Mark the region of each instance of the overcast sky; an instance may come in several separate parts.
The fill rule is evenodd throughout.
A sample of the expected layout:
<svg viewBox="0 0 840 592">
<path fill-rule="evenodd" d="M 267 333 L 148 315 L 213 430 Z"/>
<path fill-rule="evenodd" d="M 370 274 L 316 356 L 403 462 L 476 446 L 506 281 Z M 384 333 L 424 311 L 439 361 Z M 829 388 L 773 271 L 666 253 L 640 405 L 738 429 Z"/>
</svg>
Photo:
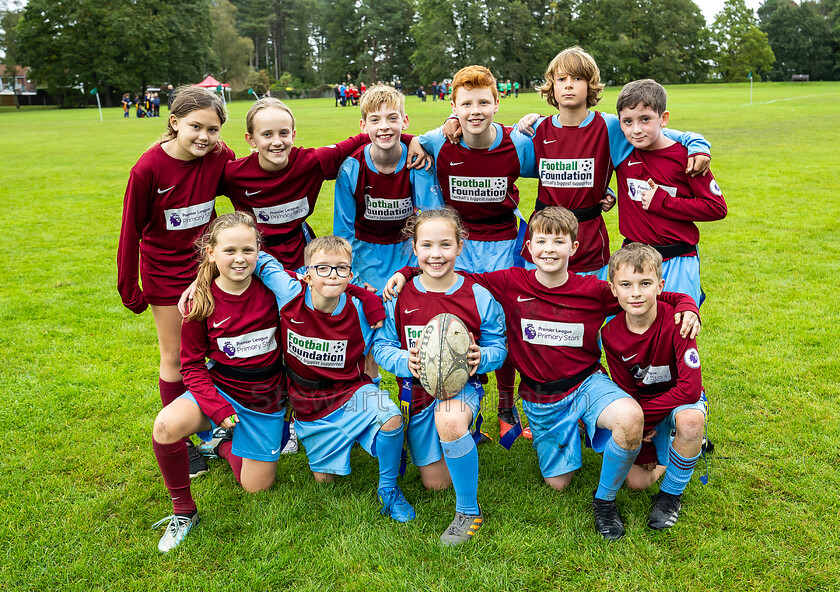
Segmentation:
<svg viewBox="0 0 840 592">
<path fill-rule="evenodd" d="M 693 0 L 700 8 L 708 24 L 713 22 L 716 14 L 722 9 L 725 0 Z M 763 0 L 746 0 L 747 7 L 757 10 L 763 3 Z"/>
</svg>

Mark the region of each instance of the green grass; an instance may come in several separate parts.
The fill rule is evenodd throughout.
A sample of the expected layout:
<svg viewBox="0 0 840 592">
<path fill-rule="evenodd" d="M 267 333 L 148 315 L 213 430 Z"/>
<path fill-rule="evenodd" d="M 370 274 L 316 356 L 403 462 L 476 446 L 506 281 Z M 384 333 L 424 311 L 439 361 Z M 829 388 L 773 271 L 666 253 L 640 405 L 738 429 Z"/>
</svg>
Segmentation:
<svg viewBox="0 0 840 592">
<path fill-rule="evenodd" d="M 836 158 L 840 135 L 840 83 L 756 84 L 752 106 L 747 85 L 671 86 L 672 128 L 702 132 L 713 144 L 713 169 L 730 207 L 726 220 L 702 225 L 703 281 L 708 296 L 700 345 L 711 408 L 709 431 L 718 448 L 709 461 L 710 485 L 691 480 L 678 526 L 663 534 L 647 530 L 648 495 L 621 491 L 618 499 L 629 531 L 622 541 L 606 545 L 593 530 L 590 503 L 601 460 L 589 450 L 570 490 L 558 494 L 542 484 L 534 451 L 521 439 L 509 453 L 496 445 L 481 447 L 480 496 L 488 521 L 475 541 L 461 550 L 440 549 L 435 542 L 454 511 L 454 492 L 426 493 L 413 467 L 402 484 L 419 515 L 415 522 L 401 526 L 379 516 L 374 493 L 376 462 L 357 450 L 351 476 L 328 488 L 314 485 L 303 454 L 281 459 L 277 484 L 267 494 L 245 495 L 222 463 L 192 487 L 204 520 L 179 551 L 161 557 L 150 525 L 171 510 L 151 449 L 151 426 L 158 408 L 156 338 L 150 313 L 135 316 L 122 307 L 116 291 L 115 257 L 124 189 L 130 167 L 163 130 L 163 119 L 123 120 L 120 108 L 107 110 L 102 124 L 95 110 L 0 109 L 0 248 L 4 264 L 0 270 L 0 420 L 5 429 L 0 448 L 0 590 L 419 590 L 837 590 L 840 549 L 837 491 L 840 486 L 840 370 L 837 322 L 840 203 Z M 331 100 L 293 101 L 300 146 L 320 146 L 358 131 L 358 111 L 334 108 Z M 407 98 L 412 131 L 421 132 L 441 123 L 448 105 Z M 498 120 L 511 124 L 527 111 L 550 112 L 535 94 L 503 100 Z M 234 103 L 222 135 L 239 156 L 247 153 L 243 138 L 246 103 Z M 326 183 L 312 223 L 318 233 L 330 232 L 332 184 Z M 535 182 L 520 181 L 525 211 L 533 208 Z M 490 387 L 485 406 L 491 433 L 495 431 L 495 391 Z M 601 105 L 611 112 L 618 91 L 610 88 Z M 617 247 L 615 213 L 606 216 Z M 220 197 L 218 211 L 230 211 L 230 203 Z"/>
</svg>

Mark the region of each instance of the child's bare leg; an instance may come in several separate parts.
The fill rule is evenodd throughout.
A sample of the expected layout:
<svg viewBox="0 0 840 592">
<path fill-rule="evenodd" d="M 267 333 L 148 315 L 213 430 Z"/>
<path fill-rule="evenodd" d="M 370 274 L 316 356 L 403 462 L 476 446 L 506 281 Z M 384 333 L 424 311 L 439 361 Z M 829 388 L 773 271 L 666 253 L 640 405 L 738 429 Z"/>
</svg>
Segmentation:
<svg viewBox="0 0 840 592">
<path fill-rule="evenodd" d="M 452 485 L 452 479 L 444 459 L 439 459 L 438 461 L 422 467 L 419 467 L 419 471 L 423 485 L 428 490 L 434 490 L 438 491 L 446 489 Z"/>
<path fill-rule="evenodd" d="M 637 465 L 633 466 L 627 476 L 625 482 L 629 489 L 634 490 L 643 490 L 647 489 L 657 482 L 665 472 L 666 467 L 651 462 L 652 467 Z"/>
<path fill-rule="evenodd" d="M 246 458 L 242 458 L 241 485 L 247 492 L 252 493 L 269 490 L 276 479 L 277 461 L 262 461 Z"/>
<path fill-rule="evenodd" d="M 322 473 L 313 471 L 313 476 L 318 484 L 326 484 L 334 482 L 335 478 L 335 474 L 326 473 Z"/>
<path fill-rule="evenodd" d="M 559 492 L 570 485 L 574 476 L 577 471 L 570 471 L 570 472 L 558 476 L 550 477 L 544 477 L 544 482 Z"/>
</svg>

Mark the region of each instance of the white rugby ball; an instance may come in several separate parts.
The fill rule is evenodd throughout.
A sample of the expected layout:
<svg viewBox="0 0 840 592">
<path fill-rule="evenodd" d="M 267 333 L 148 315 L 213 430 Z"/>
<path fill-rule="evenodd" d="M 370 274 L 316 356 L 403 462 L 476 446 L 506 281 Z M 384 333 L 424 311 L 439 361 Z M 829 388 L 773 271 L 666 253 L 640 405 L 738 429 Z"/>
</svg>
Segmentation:
<svg viewBox="0 0 840 592">
<path fill-rule="evenodd" d="M 469 378 L 470 370 L 468 357 L 471 341 L 468 329 L 458 317 L 449 313 L 441 313 L 430 320 L 425 326 L 420 337 L 418 346 L 420 362 L 419 379 L 425 390 L 436 399 L 445 400 L 453 397 L 461 391 Z"/>
</svg>

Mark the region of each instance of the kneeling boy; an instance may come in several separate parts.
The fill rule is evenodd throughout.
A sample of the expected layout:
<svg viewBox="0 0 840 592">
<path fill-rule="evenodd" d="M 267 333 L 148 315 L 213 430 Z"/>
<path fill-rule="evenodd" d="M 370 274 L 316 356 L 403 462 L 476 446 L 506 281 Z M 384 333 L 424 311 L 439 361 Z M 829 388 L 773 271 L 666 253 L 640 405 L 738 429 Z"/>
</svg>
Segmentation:
<svg viewBox="0 0 840 592">
<path fill-rule="evenodd" d="M 355 441 L 379 461 L 378 497 L 383 506 L 381 512 L 400 522 L 406 522 L 415 518 L 415 512 L 397 485 L 403 439 L 402 415 L 386 392 L 380 390 L 364 372 L 365 360 L 373 335 L 359 300 L 344 293 L 352 277 L 352 248 L 345 239 L 334 236 L 318 237 L 308 244 L 304 252 L 306 270 L 305 287 L 287 274 L 273 257 L 261 252 L 257 265 L 257 275 L 276 294 L 280 311 L 281 337 L 290 402 L 296 414 L 297 434 L 305 448 L 314 477 L 319 482 L 331 482 L 336 475 L 350 474 L 350 453 Z"/>
<path fill-rule="evenodd" d="M 624 310 L 602 329 L 602 339 L 612 378 L 622 389 L 638 401 L 644 412 L 644 445 L 625 481 L 630 489 L 646 489 L 665 474 L 648 521 L 649 527 L 659 530 L 671 527 L 676 523 L 681 506 L 681 496 L 690 479 L 701 452 L 705 420 L 705 400 L 701 378 L 700 362 L 695 339 L 682 337 L 672 322 L 674 307 L 657 299 L 664 286 L 661 255 L 650 246 L 633 242 L 615 253 L 609 263 L 610 288 Z"/>
</svg>

